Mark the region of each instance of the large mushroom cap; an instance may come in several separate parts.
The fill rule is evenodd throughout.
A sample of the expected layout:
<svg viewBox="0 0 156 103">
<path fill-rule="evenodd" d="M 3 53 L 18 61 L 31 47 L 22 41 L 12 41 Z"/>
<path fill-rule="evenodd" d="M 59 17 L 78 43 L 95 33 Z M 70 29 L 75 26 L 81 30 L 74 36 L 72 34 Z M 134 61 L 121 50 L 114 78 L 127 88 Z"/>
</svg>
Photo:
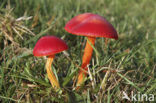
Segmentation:
<svg viewBox="0 0 156 103">
<path fill-rule="evenodd" d="M 116 31 L 112 25 L 104 18 L 103 17 L 96 14 L 88 13 L 83 13 L 85 14 L 81 14 L 77 16 L 76 16 L 69 21 L 67 23 L 65 26 L 65 30 L 72 34 L 84 36 L 97 37 L 102 37 L 111 38 L 118 39 L 118 36 Z"/>
<path fill-rule="evenodd" d="M 66 43 L 62 40 L 57 37 L 53 36 L 46 36 L 42 37 L 41 39 L 39 39 L 34 48 L 33 52 L 34 56 L 47 56 L 55 54 L 63 51 L 68 49 L 68 47 Z"/>
</svg>

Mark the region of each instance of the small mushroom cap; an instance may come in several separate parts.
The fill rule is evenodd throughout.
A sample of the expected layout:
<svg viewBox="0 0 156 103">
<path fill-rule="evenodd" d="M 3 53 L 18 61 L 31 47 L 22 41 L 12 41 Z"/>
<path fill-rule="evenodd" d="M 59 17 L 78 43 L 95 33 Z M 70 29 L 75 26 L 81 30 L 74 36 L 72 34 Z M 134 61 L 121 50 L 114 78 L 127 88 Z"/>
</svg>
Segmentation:
<svg viewBox="0 0 156 103">
<path fill-rule="evenodd" d="M 41 56 L 49 56 L 63 51 L 68 49 L 68 47 L 66 43 L 64 41 L 57 37 L 53 36 L 45 36 L 41 38 L 37 41 L 37 42 L 34 48 L 33 52 L 34 56 L 40 57 Z"/>
<path fill-rule="evenodd" d="M 103 17 L 96 14 L 88 13 L 83 13 L 85 14 L 81 14 L 77 16 L 76 16 L 66 23 L 65 28 L 66 31 L 72 34 L 84 36 L 95 37 L 104 37 L 109 38 L 118 39 L 118 36 L 116 31 L 112 25 L 104 18 Z"/>
</svg>

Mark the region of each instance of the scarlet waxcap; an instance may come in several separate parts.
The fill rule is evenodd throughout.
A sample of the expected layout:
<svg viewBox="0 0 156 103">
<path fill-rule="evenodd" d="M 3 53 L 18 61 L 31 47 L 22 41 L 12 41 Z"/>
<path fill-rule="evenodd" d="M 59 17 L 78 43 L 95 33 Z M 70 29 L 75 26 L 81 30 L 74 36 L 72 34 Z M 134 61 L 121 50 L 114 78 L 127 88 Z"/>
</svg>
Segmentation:
<svg viewBox="0 0 156 103">
<path fill-rule="evenodd" d="M 43 56 L 49 56 L 63 51 L 68 49 L 68 47 L 66 43 L 64 41 L 57 37 L 53 36 L 45 36 L 41 38 L 40 38 L 37 42 L 34 48 L 33 52 L 34 56 L 40 56 L 38 57 Z"/>
<path fill-rule="evenodd" d="M 95 37 L 104 37 L 109 38 L 118 39 L 118 36 L 116 31 L 112 25 L 104 18 L 103 17 L 96 14 L 88 13 L 83 13 L 85 14 L 81 14 L 77 16 L 76 16 L 66 23 L 65 28 L 66 31 L 72 34 L 84 36 Z"/>
</svg>

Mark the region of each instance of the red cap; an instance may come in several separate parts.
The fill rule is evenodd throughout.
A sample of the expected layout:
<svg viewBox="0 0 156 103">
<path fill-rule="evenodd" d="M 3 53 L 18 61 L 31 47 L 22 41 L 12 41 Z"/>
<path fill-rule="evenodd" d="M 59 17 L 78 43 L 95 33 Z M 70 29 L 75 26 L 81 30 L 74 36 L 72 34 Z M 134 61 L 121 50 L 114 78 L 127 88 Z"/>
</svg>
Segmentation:
<svg viewBox="0 0 156 103">
<path fill-rule="evenodd" d="M 66 43 L 64 41 L 57 37 L 53 36 L 45 36 L 43 37 L 37 41 L 37 42 L 34 48 L 33 52 L 34 56 L 47 56 L 55 54 L 63 51 L 68 49 L 68 47 Z"/>
<path fill-rule="evenodd" d="M 96 14 L 88 13 L 83 13 L 85 14 L 81 14 L 77 16 L 76 16 L 66 23 L 65 28 L 65 30 L 72 34 L 85 36 L 94 37 L 102 37 L 111 38 L 118 39 L 118 36 L 116 31 L 112 25 L 104 18 L 103 17 Z"/>
</svg>

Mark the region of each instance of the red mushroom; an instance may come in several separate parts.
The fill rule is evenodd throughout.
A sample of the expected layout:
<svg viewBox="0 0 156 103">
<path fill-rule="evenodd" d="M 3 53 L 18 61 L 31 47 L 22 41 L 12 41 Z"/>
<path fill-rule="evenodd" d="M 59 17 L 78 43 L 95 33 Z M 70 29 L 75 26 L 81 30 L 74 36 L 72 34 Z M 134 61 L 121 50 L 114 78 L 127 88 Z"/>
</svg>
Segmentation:
<svg viewBox="0 0 156 103">
<path fill-rule="evenodd" d="M 112 25 L 104 18 L 103 17 L 96 14 L 88 13 L 83 13 L 85 14 L 81 14 L 77 16 L 76 16 L 66 23 L 65 28 L 66 31 L 72 34 L 83 36 L 86 36 L 92 45 L 94 45 L 96 37 L 99 37 L 112 38 L 117 40 L 118 38 L 117 32 L 116 31 Z M 81 66 L 84 70 L 88 70 L 87 66 L 89 63 L 90 62 L 93 50 L 93 49 L 89 43 L 88 41 L 87 41 L 82 60 L 82 66 Z M 80 70 L 78 76 L 77 84 L 75 84 L 79 87 L 84 81 L 85 76 L 86 78 L 86 73 L 82 70 Z"/>
<path fill-rule="evenodd" d="M 53 88 L 59 89 L 60 87 L 59 83 L 55 76 L 55 75 L 51 69 L 51 65 L 53 61 L 53 59 L 55 55 L 56 54 L 63 51 L 68 49 L 68 47 L 66 43 L 62 40 L 57 37 L 53 36 L 46 36 L 42 37 L 41 39 L 39 39 L 34 48 L 33 52 L 34 56 L 40 57 L 43 56 L 48 56 L 48 58 L 46 64 L 46 68 L 48 76 L 48 77 Z"/>
</svg>

